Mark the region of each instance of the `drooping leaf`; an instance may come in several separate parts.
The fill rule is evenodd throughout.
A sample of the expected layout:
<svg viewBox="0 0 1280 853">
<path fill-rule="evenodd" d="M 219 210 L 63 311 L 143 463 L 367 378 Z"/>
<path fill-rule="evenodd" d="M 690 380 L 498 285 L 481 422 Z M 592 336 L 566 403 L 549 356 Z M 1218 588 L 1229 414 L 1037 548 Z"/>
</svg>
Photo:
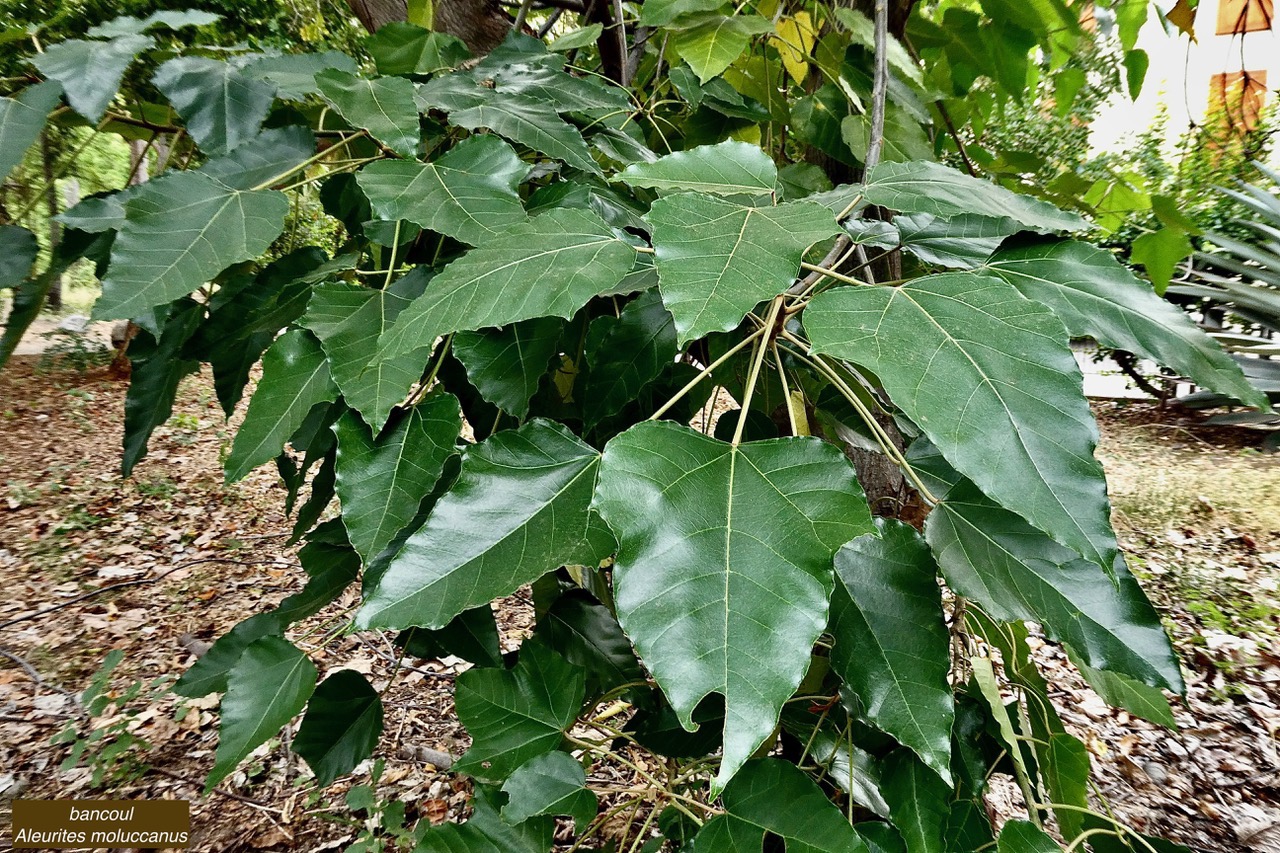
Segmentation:
<svg viewBox="0 0 1280 853">
<path fill-rule="evenodd" d="M 499 816 L 496 792 L 477 785 L 472 801 L 473 811 L 469 819 L 463 824 L 448 823 L 427 829 L 412 853 L 546 853 L 551 848 L 556 824 L 552 817 L 534 817 L 514 827 Z"/>
<path fill-rule="evenodd" d="M 872 529 L 869 513 L 852 467 L 834 446 L 816 439 L 786 439 L 731 445 L 668 422 L 643 422 L 611 440 L 605 450 L 595 505 L 621 542 L 614 573 L 619 620 L 687 728 L 692 731 L 694 709 L 711 692 L 725 696 L 724 758 L 716 784 L 722 787 L 774 730 L 782 707 L 807 671 L 813 642 L 823 630 L 833 583 L 832 558 L 839 545 Z"/>
<path fill-rule="evenodd" d="M 357 63 L 349 56 L 334 49 L 323 52 L 265 56 L 247 63 L 243 68 L 245 75 L 265 81 L 276 88 L 278 98 L 299 101 L 320 93 L 315 78 L 317 73 L 331 69 L 354 74 L 358 69 Z"/>
<path fill-rule="evenodd" d="M 616 323 L 611 325 L 595 349 L 586 355 L 591 369 L 584 392 L 584 418 L 590 426 L 618 413 L 669 366 L 676 356 L 677 344 L 673 317 L 663 304 L 660 294 L 655 289 L 642 294 L 626 305 Z"/>
<path fill-rule="evenodd" d="M 742 55 L 753 36 L 772 31 L 774 27 L 768 19 L 755 15 L 724 15 L 708 13 L 689 17 L 683 24 L 684 28 L 671 33 L 669 47 L 689 64 L 702 83 L 720 75 Z"/>
<path fill-rule="evenodd" d="M 541 380 L 558 351 L 564 323 L 555 317 L 540 317 L 513 323 L 501 328 L 457 333 L 453 341 L 453 352 L 466 369 L 468 378 L 486 400 L 502 411 L 522 420 L 528 414 L 530 400 L 537 391 Z"/>
<path fill-rule="evenodd" d="M 282 629 L 274 613 L 262 612 L 243 620 L 222 636 L 184 673 L 174 685 L 173 690 L 177 695 L 196 698 L 215 692 L 226 692 L 229 674 L 250 644 L 266 636 L 278 635 Z"/>
<path fill-rule="evenodd" d="M 862 191 L 867 202 L 905 213 L 926 213 L 944 217 L 973 214 L 996 218 L 1012 218 L 1032 230 L 1046 232 L 1083 230 L 1087 225 L 1078 215 L 1062 211 L 1050 204 L 1009 190 L 988 181 L 966 175 L 952 168 L 930 161 L 883 162 L 873 167 Z"/>
<path fill-rule="evenodd" d="M 584 668 L 590 681 L 589 687 L 601 693 L 631 682 L 644 681 L 644 674 L 626 637 L 612 612 L 584 590 L 573 590 L 558 597 L 538 623 L 537 632 L 547 638 L 548 645 L 556 649 L 572 663 Z"/>
<path fill-rule="evenodd" d="M 1062 849 L 1053 838 L 1030 822 L 1022 820 L 1009 820 L 1002 829 L 998 841 L 997 853 L 1061 853 Z"/>
<path fill-rule="evenodd" d="M 471 56 L 464 43 L 456 37 L 443 32 L 436 32 L 402 21 L 393 21 L 381 27 L 365 44 L 379 75 L 425 75 L 449 68 L 455 68 Z"/>
<path fill-rule="evenodd" d="M 122 15 L 92 27 L 87 31 L 87 35 L 93 38 L 113 38 L 118 36 L 139 34 L 160 27 L 176 30 L 191 26 L 204 26 L 217 22 L 222 16 L 213 13 L 197 10 L 158 10 L 143 18 L 126 15 Z"/>
<path fill-rule="evenodd" d="M 436 659 L 451 655 L 458 657 L 481 666 L 494 667 L 502 666 L 502 652 L 495 616 L 490 605 L 486 604 L 465 611 L 457 616 L 446 627 L 435 631 L 418 627 L 410 628 L 397 636 L 396 642 L 404 647 L 407 653 L 425 659 Z"/>
<path fill-rule="evenodd" d="M 793 705 L 783 712 L 783 727 L 802 742 L 809 744 L 809 754 L 817 765 L 826 773 L 828 778 L 846 792 L 855 803 L 879 816 L 887 818 L 890 812 L 881 792 L 882 785 L 879 761 L 869 753 L 851 742 L 849 733 L 809 712 L 800 711 Z"/>
<path fill-rule="evenodd" d="M 436 504 L 423 527 L 408 539 L 356 616 L 361 627 L 442 627 L 463 611 L 508 594 L 561 565 L 573 562 L 591 525 L 590 505 L 600 455 L 559 425 L 537 419 L 513 431 L 501 431 L 464 452 L 461 474 L 451 490 Z"/>
<path fill-rule="evenodd" d="M 356 550 L 367 565 L 413 518 L 423 498 L 430 493 L 440 475 L 446 460 L 452 453 L 461 427 L 461 413 L 457 399 L 448 393 L 434 393 L 407 411 L 395 424 L 374 437 L 367 426 L 352 413 L 345 414 L 334 427 L 338 442 L 336 465 L 336 489 L 341 502 L 344 522 Z"/>
<path fill-rule="evenodd" d="M 992 257 L 986 268 L 1015 287 L 1028 298 L 1051 307 L 1073 336 L 1092 336 L 1102 345 L 1133 352 L 1169 367 L 1201 385 L 1258 407 L 1267 407 L 1266 396 L 1248 384 L 1237 364 L 1180 309 L 1159 297 L 1107 251 L 1075 240 L 1004 247 Z"/>
<path fill-rule="evenodd" d="M 145 329 L 139 329 L 129 346 L 128 353 L 132 365 L 129 388 L 125 400 L 122 475 L 127 477 L 146 452 L 149 439 L 155 428 L 169 419 L 179 384 L 184 377 L 199 371 L 199 361 L 179 357 L 180 350 L 193 333 L 203 317 L 204 307 L 193 300 L 185 298 L 174 304 L 157 340 Z"/>
<path fill-rule="evenodd" d="M 652 227 L 660 291 L 674 318 L 680 346 L 709 333 L 734 329 L 757 303 L 785 291 L 799 273 L 802 255 L 812 244 L 839 233 L 833 215 L 821 206 L 806 201 L 787 203 L 772 207 L 753 208 L 705 195 L 690 193 L 663 198 L 654 203 L 647 218 Z"/>
<path fill-rule="evenodd" d="M 387 221 L 406 220 L 427 229 L 446 234 L 468 244 L 479 245 L 499 235 L 507 228 L 528 219 L 516 189 L 530 169 L 505 142 L 492 135 L 479 135 L 468 139 L 431 164 L 400 161 L 382 161 L 371 164 L 357 174 L 357 181 L 378 216 Z"/>
<path fill-rule="evenodd" d="M 1073 839 L 1083 830 L 1085 814 L 1081 810 L 1089 807 L 1089 784 L 1091 767 L 1088 750 L 1083 741 L 1068 733 L 1051 733 L 1046 747 L 1038 745 L 1038 751 L 1044 756 L 1040 761 L 1040 767 L 1048 793 L 1054 803 L 1061 804 L 1062 808 L 1055 808 L 1054 813 L 1064 838 Z"/>
<path fill-rule="evenodd" d="M 323 97 L 352 125 L 368 130 L 371 136 L 385 144 L 398 154 L 411 160 L 416 157 L 420 139 L 418 110 L 414 98 L 414 84 L 400 77 L 364 78 L 336 69 L 317 72 L 314 80 Z"/>
<path fill-rule="evenodd" d="M 246 648 L 228 676 L 226 693 L 220 706 L 220 734 L 214 767 L 206 782 L 206 791 L 210 791 L 258 746 L 274 735 L 302 709 L 314 691 L 317 677 L 316 667 L 304 653 L 280 637 L 267 636 L 255 641 Z"/>
<path fill-rule="evenodd" d="M 9 288 L 20 284 L 29 274 L 39 253 L 39 244 L 34 234 L 25 228 L 14 225 L 0 226 L 0 288 Z"/>
<path fill-rule="evenodd" d="M 316 403 L 331 402 L 338 397 L 338 389 L 331 379 L 328 364 L 319 342 L 307 330 L 293 329 L 278 338 L 263 357 L 263 376 L 250 402 L 244 421 L 236 435 L 231 452 L 225 463 L 227 482 L 240 480 L 253 469 L 276 456 Z"/>
<path fill-rule="evenodd" d="M 1182 680 L 1177 661 L 1157 615 L 1121 561 L 1116 562 L 1114 583 L 1093 563 L 1060 545 L 982 495 L 971 483 L 960 483 L 929 516 L 926 523 L 926 537 L 949 585 L 959 594 L 978 600 L 990 616 L 1001 621 L 1029 620 L 1041 623 L 1049 637 L 1069 645 L 1092 667 L 1124 673 L 1149 685 L 1182 692 Z"/>
<path fill-rule="evenodd" d="M 225 61 L 196 57 L 177 57 L 160 66 L 153 78 L 154 83 L 183 118 L 188 133 L 206 152 L 221 152 L 230 150 L 255 137 L 270 108 L 275 96 L 275 86 L 249 75 L 236 65 Z"/>
<path fill-rule="evenodd" d="M 101 297 L 93 307 L 96 319 L 126 319 L 143 313 L 151 308 L 192 293 L 232 264 L 260 257 L 280 233 L 290 204 L 283 194 L 271 191 L 241 191 L 232 189 L 199 172 L 183 172 L 149 181 L 124 204 L 126 217 L 115 239 Z"/>
<path fill-rule="evenodd" d="M 212 158 L 200 168 L 200 172 L 233 189 L 249 190 L 274 179 L 299 166 L 314 154 L 316 149 L 315 137 L 308 127 L 297 125 L 279 128 L 270 128 L 244 141 L 233 150 L 221 156 Z"/>
<path fill-rule="evenodd" d="M 502 791 L 508 794 L 508 804 L 502 808 L 501 816 L 510 824 L 517 825 L 532 817 L 565 815 L 573 818 L 578 832 L 583 832 L 598 813 L 598 801 L 596 795 L 585 787 L 586 775 L 580 762 L 565 752 L 551 752 L 534 758 L 520 766 L 502 786 Z"/>
<path fill-rule="evenodd" d="M 692 191 L 722 195 L 770 195 L 775 192 L 779 172 L 772 159 L 759 146 L 731 140 L 713 145 L 706 145 L 670 154 L 654 161 L 631 164 L 613 180 L 633 186 L 668 191 Z"/>
<path fill-rule="evenodd" d="M 884 759 L 882 776 L 884 795 L 889 807 L 893 825 L 898 828 L 910 853 L 945 853 L 944 836 L 949 816 L 950 793 L 946 783 L 920 761 L 912 751 L 900 747 Z"/>
<path fill-rule="evenodd" d="M 1083 394 L 1081 372 L 1068 346 L 1066 329 L 1048 309 L 1024 298 L 1006 282 L 985 275 L 951 273 L 920 278 L 898 288 L 841 288 L 817 295 L 803 315 L 814 350 L 862 364 L 880 378 L 892 399 L 924 431 L 954 467 L 974 480 L 984 492 L 1109 571 L 1117 553 L 1101 466 L 1092 456 L 1098 433 Z M 894 342 L 911 341 L 906 349 Z"/>
<path fill-rule="evenodd" d="M 832 666 L 860 698 L 867 719 L 913 751 L 944 780 L 950 782 L 951 736 L 954 711 L 948 676 L 950 668 L 950 635 L 943 618 L 941 595 L 936 580 L 936 567 L 925 542 L 910 526 L 898 521 L 876 520 L 877 535 L 862 536 L 846 544 L 835 556 L 837 583 L 832 599 L 831 631 L 836 640 L 831 656 Z"/>
<path fill-rule="evenodd" d="M 426 288 L 431 275 L 426 267 L 418 267 L 383 291 L 340 282 L 327 283 L 315 288 L 300 324 L 318 337 L 328 359 L 334 380 L 346 400 L 374 430 L 380 429 L 396 405 L 403 401 L 410 386 L 421 377 L 425 360 L 412 351 L 391 358 L 375 359 L 375 348 L 379 338 L 395 320 Z"/>
<path fill-rule="evenodd" d="M 293 750 L 305 760 L 316 776 L 317 784 L 325 788 L 337 778 L 353 771 L 358 764 L 373 753 L 383 729 L 383 706 L 378 694 L 363 675 L 353 670 L 343 669 L 329 676 L 317 686 L 307 706 L 306 713 L 292 744 Z"/>
<path fill-rule="evenodd" d="M 1125 709 L 1134 715 L 1172 730 L 1176 729 L 1177 725 L 1168 701 L 1159 688 L 1155 688 L 1122 674 L 1095 668 L 1080 660 L 1071 648 L 1067 647 L 1068 656 L 1086 681 L 1109 706 Z"/>
<path fill-rule="evenodd" d="M 69 105 L 92 123 L 99 122 L 116 94 L 123 76 L 138 54 L 154 46 L 154 40 L 144 35 L 123 35 L 108 41 L 67 40 L 52 45 L 31 60 L 42 75 L 61 84 Z"/>
<path fill-rule="evenodd" d="M 376 364 L 432 345 L 437 337 L 451 332 L 493 327 L 542 316 L 570 317 L 593 296 L 614 287 L 632 268 L 636 252 L 597 217 L 583 211 L 558 208 L 513 227 L 460 258 L 435 277 L 425 293 L 413 302 L 379 340 Z"/>
<path fill-rule="evenodd" d="M 709 820 L 698 833 L 692 846 L 693 853 L 744 853 L 763 850 L 766 833 L 781 837 L 786 843 L 788 851 L 807 853 L 868 853 L 868 846 L 841 812 L 812 780 L 794 765 L 778 759 L 766 758 L 747 763 L 723 792 L 724 813 Z"/>
<path fill-rule="evenodd" d="M 996 250 L 1004 238 L 1017 231 L 1019 226 L 1010 219 L 996 219 L 984 216 L 964 215 L 946 218 L 925 214 L 902 214 L 894 217 L 893 225 L 898 231 L 900 245 L 925 263 L 960 269 L 974 269 L 980 267 Z M 876 223 L 862 222 L 867 226 Z"/>
<path fill-rule="evenodd" d="M 14 98 L 0 98 L 0 181 L 6 180 L 14 167 L 21 163 L 27 150 L 38 138 L 49 114 L 57 106 L 62 94 L 62 88 L 57 82 L 46 82 L 27 87 Z"/>
<path fill-rule="evenodd" d="M 285 598 L 272 613 L 279 621 L 281 632 L 289 625 L 314 615 L 335 599 L 356 580 L 360 570 L 360 560 L 348 541 L 342 523 L 336 519 L 308 534 L 309 542 L 298 552 L 298 558 L 309 578 L 302 590 Z M 339 534 L 332 537 L 321 537 L 328 528 Z"/>
<path fill-rule="evenodd" d="M 494 668 L 472 668 L 458 677 L 455 700 L 458 716 L 472 737 L 472 746 L 454 768 L 483 780 L 502 781 L 528 760 L 552 751 L 560 744 L 565 730 L 573 724 L 584 697 L 584 676 L 581 670 L 565 661 L 559 654 L 531 639 L 522 646 L 515 666 L 509 670 Z"/>
</svg>

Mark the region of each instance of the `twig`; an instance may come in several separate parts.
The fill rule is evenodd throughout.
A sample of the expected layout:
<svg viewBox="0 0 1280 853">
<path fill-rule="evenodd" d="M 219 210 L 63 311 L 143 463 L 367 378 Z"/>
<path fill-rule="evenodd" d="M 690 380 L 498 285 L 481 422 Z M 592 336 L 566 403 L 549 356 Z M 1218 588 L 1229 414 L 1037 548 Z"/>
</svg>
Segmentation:
<svg viewBox="0 0 1280 853">
<path fill-rule="evenodd" d="M 80 702 L 75 693 L 66 689 L 45 681 L 38 671 L 27 661 L 18 655 L 0 647 L 0 655 L 12 661 L 22 668 L 38 687 L 62 694 L 68 697 L 79 707 Z"/>
<path fill-rule="evenodd" d="M 251 798 L 216 787 L 211 790 L 212 792 L 251 806 L 263 811 L 282 816 L 283 810 L 271 807 Z M 163 768 L 153 766 L 148 768 L 147 772 L 161 775 L 199 789 L 203 787 L 200 783 L 190 780 L 183 776 Z"/>
</svg>

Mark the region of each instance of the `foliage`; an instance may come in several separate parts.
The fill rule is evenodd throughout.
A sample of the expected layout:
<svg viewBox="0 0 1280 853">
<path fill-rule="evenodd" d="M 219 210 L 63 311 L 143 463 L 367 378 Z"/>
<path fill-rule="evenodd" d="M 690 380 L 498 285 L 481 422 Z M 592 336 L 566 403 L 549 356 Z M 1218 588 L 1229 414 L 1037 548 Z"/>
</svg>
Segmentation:
<svg viewBox="0 0 1280 853">
<path fill-rule="evenodd" d="M 225 464 L 229 481 L 274 459 L 297 511 L 305 588 L 223 636 L 174 687 L 186 697 L 222 692 L 220 741 L 211 786 L 302 712 L 296 747 L 323 784 L 351 771 L 377 748 L 382 699 L 359 672 L 322 673 L 287 631 L 360 580 L 362 596 L 351 630 L 397 630 L 408 653 L 457 654 L 477 664 L 457 679 L 456 709 L 473 742 L 455 766 L 477 782 L 471 820 L 415 833 L 419 850 L 548 851 L 558 817 L 573 817 L 583 842 L 601 835 L 619 808 L 648 809 L 646 822 L 616 843 L 701 850 L 759 850 L 771 834 L 797 850 L 1053 849 L 1044 826 L 1096 851 L 1130 849 L 1136 834 L 1089 807 L 1087 751 L 1062 725 L 1031 655 L 1025 622 L 1039 623 L 1113 702 L 1157 710 L 1183 683 L 1170 645 L 1115 542 L 1093 424 L 1069 336 L 1106 337 L 1247 405 L 1267 407 L 1232 360 L 1111 255 L 1071 238 L 1089 223 L 1043 186 L 991 182 L 935 162 L 960 139 L 934 132 L 935 121 L 992 122 L 1003 102 L 1026 99 L 1033 49 L 1060 63 L 1090 42 L 1066 6 L 917 10 L 905 30 L 921 59 L 856 11 L 650 0 L 639 17 L 659 35 L 640 44 L 629 89 L 576 70 L 542 42 L 516 32 L 480 62 L 465 61 L 457 40 L 401 23 L 367 41 L 376 74 L 336 51 L 280 57 L 192 48 L 170 57 L 125 20 L 88 34 L 130 62 L 38 83 L 68 101 L 52 118 L 103 119 L 102 132 L 166 135 L 182 168 L 67 211 L 68 236 L 47 266 L 5 264 L 18 303 L 3 345 L 11 347 L 47 291 L 50 271 L 85 256 L 106 272 L 98 316 L 129 318 L 140 328 L 126 410 L 124 468 L 135 465 L 185 375 L 210 363 L 223 411 L 233 413 L 260 358 L 263 370 Z M 931 512 L 922 525 L 875 520 L 845 442 L 890 457 Z M 342 235 L 337 251 L 279 243 L 292 197 L 310 185 Z M 538 624 L 514 655 L 500 655 L 491 603 L 531 584 Z M 982 800 L 993 772 L 1014 777 L 1029 809 L 996 840 Z M 106 100 L 137 52 L 165 106 L 160 114 Z M 586 771 L 613 761 L 643 782 L 600 814 Z M 0 135 L 30 145 L 43 128 L 25 101 L 5 100 Z M 403 842 L 403 822 L 375 803 L 353 803 Z M 28 252 L 30 235 L 0 230 L 5 247 Z M 695 431 L 694 412 L 739 404 Z M 1121 42 L 1137 33 L 1124 11 Z M 336 495 L 341 514 L 319 522 Z"/>
</svg>

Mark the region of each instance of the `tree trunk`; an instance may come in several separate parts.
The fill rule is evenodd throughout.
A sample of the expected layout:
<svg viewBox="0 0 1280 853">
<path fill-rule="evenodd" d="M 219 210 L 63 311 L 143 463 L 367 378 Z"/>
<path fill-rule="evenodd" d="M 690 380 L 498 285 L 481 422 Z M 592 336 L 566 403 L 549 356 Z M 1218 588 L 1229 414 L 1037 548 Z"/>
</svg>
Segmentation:
<svg viewBox="0 0 1280 853">
<path fill-rule="evenodd" d="M 45 196 L 48 218 L 48 229 L 47 236 L 51 255 L 56 252 L 61 240 L 61 224 L 54 218 L 60 213 L 54 176 L 54 154 L 48 131 L 46 129 L 41 135 L 41 147 L 43 176 L 45 183 Z M 54 279 L 49 290 L 46 303 L 48 308 L 59 311 L 62 307 L 62 294 L 64 277 L 60 275 Z"/>
<path fill-rule="evenodd" d="M 435 0 L 433 30 L 455 36 L 464 42 L 474 57 L 481 57 L 488 54 L 504 40 L 512 25 L 512 20 L 502 9 L 497 0 Z M 406 21 L 408 15 L 407 0 L 347 0 L 348 5 L 365 29 L 371 33 L 388 23 Z"/>
<path fill-rule="evenodd" d="M 407 20 L 407 0 L 348 0 L 348 4 L 351 10 L 367 30 L 372 33 L 387 23 Z"/>
</svg>

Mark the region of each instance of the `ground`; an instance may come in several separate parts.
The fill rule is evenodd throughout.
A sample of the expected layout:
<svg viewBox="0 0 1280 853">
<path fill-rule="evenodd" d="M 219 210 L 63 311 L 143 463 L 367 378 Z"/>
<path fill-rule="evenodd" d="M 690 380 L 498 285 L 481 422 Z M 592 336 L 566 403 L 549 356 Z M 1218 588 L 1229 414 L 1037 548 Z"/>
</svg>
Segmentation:
<svg viewBox="0 0 1280 853">
<path fill-rule="evenodd" d="M 156 431 L 149 455 L 129 481 L 118 476 L 124 385 L 76 350 L 54 365 L 39 357 L 19 358 L 0 374 L 0 560 L 8 592 L 0 602 L 0 824 L 14 797 L 170 797 L 193 801 L 194 851 L 343 849 L 378 824 L 399 824 L 395 801 L 405 805 L 405 822 L 456 820 L 467 802 L 466 785 L 437 766 L 466 748 L 466 735 L 453 716 L 450 686 L 458 661 L 415 661 L 398 669 L 392 646 L 365 636 L 339 636 L 355 592 L 290 634 L 322 665 L 360 668 L 382 690 L 389 710 L 374 797 L 365 797 L 372 764 L 325 790 L 316 790 L 307 768 L 273 742 L 209 795 L 201 794 L 217 741 L 213 700 L 176 702 L 155 680 L 176 678 L 211 641 L 241 619 L 300 587 L 300 576 L 274 472 L 264 468 L 236 486 L 223 485 L 219 463 L 229 436 L 206 374 L 185 382 L 170 423 Z M 1206 851 L 1280 851 L 1280 656 L 1280 459 L 1251 450 L 1254 434 L 1208 430 L 1145 404 L 1098 404 L 1103 460 L 1109 472 L 1120 537 L 1176 640 L 1190 687 L 1186 701 L 1176 706 L 1177 733 L 1105 708 L 1051 644 L 1037 651 L 1066 720 L 1090 747 L 1102 795 L 1135 826 Z M 530 626 L 529 602 L 518 595 L 502 604 L 505 641 L 516 645 Z M 122 663 L 98 677 L 108 688 L 97 705 L 79 700 L 112 649 L 124 652 Z"/>
</svg>

